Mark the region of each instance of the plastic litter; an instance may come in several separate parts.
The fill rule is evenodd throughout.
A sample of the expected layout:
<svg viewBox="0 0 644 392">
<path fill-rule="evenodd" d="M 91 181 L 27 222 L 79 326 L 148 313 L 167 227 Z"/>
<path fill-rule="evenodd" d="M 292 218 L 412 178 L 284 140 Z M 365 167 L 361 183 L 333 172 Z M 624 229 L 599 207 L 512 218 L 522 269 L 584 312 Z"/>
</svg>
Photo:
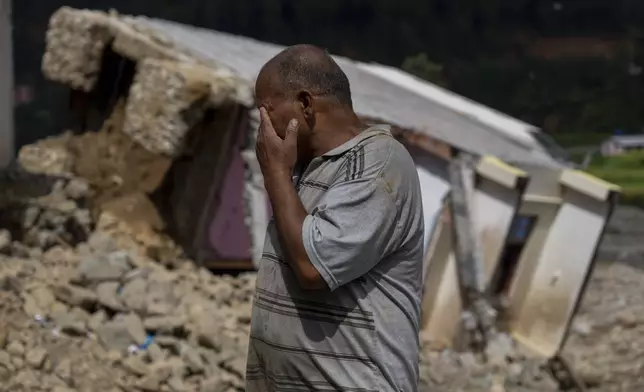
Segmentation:
<svg viewBox="0 0 644 392">
<path fill-rule="evenodd" d="M 145 340 L 144 343 L 137 347 L 140 348 L 138 349 L 144 350 L 148 349 L 151 344 L 153 343 L 154 339 L 155 338 L 151 335 L 147 335 Z"/>
</svg>

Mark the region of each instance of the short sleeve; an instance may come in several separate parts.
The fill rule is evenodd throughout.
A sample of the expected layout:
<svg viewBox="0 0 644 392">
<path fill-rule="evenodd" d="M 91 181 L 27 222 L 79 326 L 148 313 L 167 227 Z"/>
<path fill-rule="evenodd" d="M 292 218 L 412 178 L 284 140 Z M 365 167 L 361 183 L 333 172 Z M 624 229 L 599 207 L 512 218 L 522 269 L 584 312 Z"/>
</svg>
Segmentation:
<svg viewBox="0 0 644 392">
<path fill-rule="evenodd" d="M 311 262 L 326 282 L 330 289 L 333 290 L 367 273 L 385 256 L 395 241 L 396 215 L 396 205 L 391 195 L 386 189 L 382 180 L 381 179 L 357 180 L 344 182 L 331 187 L 318 205 L 317 209 L 306 217 L 302 229 L 302 235 L 304 247 Z"/>
</svg>

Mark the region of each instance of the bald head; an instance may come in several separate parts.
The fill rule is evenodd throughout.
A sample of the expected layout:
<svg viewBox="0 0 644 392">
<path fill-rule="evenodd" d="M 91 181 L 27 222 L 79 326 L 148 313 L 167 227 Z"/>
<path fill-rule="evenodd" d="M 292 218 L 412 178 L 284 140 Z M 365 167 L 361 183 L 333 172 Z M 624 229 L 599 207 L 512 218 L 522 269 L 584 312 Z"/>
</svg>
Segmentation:
<svg viewBox="0 0 644 392">
<path fill-rule="evenodd" d="M 312 45 L 296 45 L 285 49 L 264 65 L 258 78 L 266 78 L 271 87 L 282 94 L 289 94 L 307 91 L 316 96 L 322 96 L 332 100 L 341 105 L 352 106 L 351 93 L 348 78 L 327 51 Z"/>
</svg>

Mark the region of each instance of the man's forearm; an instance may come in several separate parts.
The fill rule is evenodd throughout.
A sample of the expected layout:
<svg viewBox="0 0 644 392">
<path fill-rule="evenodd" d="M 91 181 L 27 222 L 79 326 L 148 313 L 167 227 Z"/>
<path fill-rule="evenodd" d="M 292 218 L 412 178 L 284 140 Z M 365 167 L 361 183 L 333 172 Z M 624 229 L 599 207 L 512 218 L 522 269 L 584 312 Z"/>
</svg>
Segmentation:
<svg viewBox="0 0 644 392">
<path fill-rule="evenodd" d="M 325 285 L 316 269 L 311 263 L 304 248 L 302 236 L 302 229 L 307 213 L 292 183 L 290 173 L 272 172 L 264 175 L 265 186 L 272 206 L 274 217 L 281 241 L 281 245 L 289 256 L 287 260 L 298 276 L 303 288 L 314 289 L 325 287 Z"/>
</svg>

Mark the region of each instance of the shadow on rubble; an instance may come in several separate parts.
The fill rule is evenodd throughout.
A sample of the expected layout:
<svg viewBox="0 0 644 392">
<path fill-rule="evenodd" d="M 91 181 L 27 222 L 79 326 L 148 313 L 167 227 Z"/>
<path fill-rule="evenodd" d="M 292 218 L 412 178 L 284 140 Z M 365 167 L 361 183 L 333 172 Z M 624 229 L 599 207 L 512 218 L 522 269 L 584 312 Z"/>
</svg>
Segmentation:
<svg viewBox="0 0 644 392">
<path fill-rule="evenodd" d="M 38 248 L 44 251 L 56 245 L 73 246 L 80 242 L 86 241 L 92 225 L 89 213 L 85 210 L 84 185 L 62 176 L 33 173 L 24 170 L 16 160 L 8 167 L 0 170 L 0 240 L 0 253 L 21 257 L 29 256 L 28 247 Z"/>
</svg>

